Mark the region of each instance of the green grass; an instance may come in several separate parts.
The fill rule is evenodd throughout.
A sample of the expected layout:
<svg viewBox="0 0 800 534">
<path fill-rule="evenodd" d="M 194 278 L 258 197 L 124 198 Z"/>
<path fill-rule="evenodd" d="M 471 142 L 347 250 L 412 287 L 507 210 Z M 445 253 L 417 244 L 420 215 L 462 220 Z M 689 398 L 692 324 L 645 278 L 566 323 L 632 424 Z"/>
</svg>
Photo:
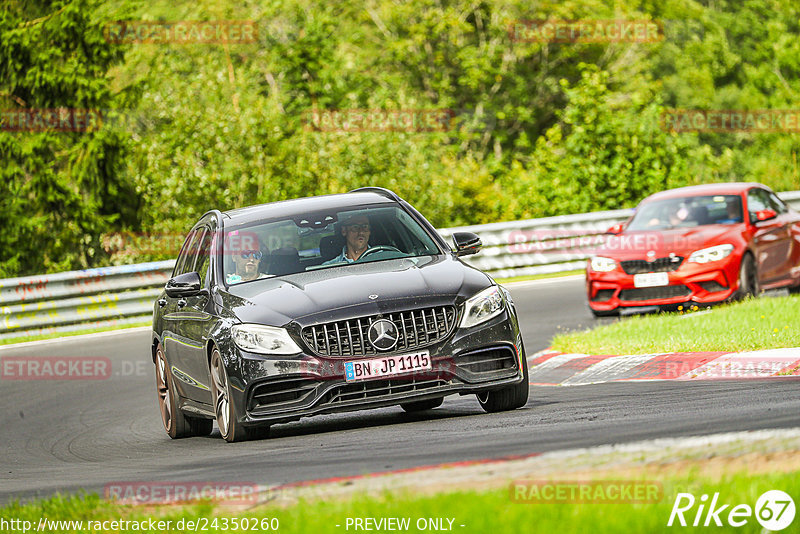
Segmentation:
<svg viewBox="0 0 800 534">
<path fill-rule="evenodd" d="M 41 517 L 64 520 L 104 520 L 122 518 L 130 520 L 155 519 L 171 520 L 174 524 L 181 519 L 190 520 L 239 517 L 258 518 L 278 518 L 280 533 L 339 533 L 354 532 L 354 527 L 345 528 L 347 518 L 411 518 L 410 532 L 418 532 L 415 525 L 419 518 L 453 518 L 453 532 L 462 533 L 515 532 L 573 532 L 584 531 L 596 533 L 673 532 L 677 529 L 683 532 L 759 532 L 761 528 L 752 516 L 744 528 L 666 527 L 677 493 L 688 490 L 695 495 L 720 493 L 718 504 L 731 504 L 721 516 L 724 521 L 733 505 L 744 504 L 754 507 L 759 495 L 768 490 L 779 489 L 797 498 L 800 494 L 800 472 L 759 475 L 728 472 L 713 478 L 696 475 L 696 467 L 667 479 L 643 478 L 639 482 L 658 482 L 664 487 L 661 501 L 652 504 L 600 503 L 578 504 L 534 504 L 513 502 L 509 486 L 484 492 L 466 490 L 428 495 L 413 494 L 409 492 L 384 493 L 372 496 L 361 495 L 345 499 L 301 501 L 289 506 L 268 505 L 242 513 L 221 510 L 210 505 L 180 507 L 142 508 L 121 506 L 101 500 L 95 495 L 72 497 L 57 497 L 31 504 L 12 504 L 0 509 L 0 517 L 7 519 L 23 519 L 38 524 Z M 696 506 L 685 515 L 690 525 L 697 510 Z M 796 519 L 786 532 L 794 532 L 800 518 Z M 52 529 L 51 532 L 79 532 L 73 529 Z M 209 527 L 207 532 L 219 532 L 223 530 Z M 575 480 L 567 477 L 559 480 L 565 482 Z M 120 528 L 119 532 L 137 531 Z"/>
<path fill-rule="evenodd" d="M 132 328 L 152 325 L 152 320 L 148 319 L 141 322 L 121 325 L 113 325 L 102 327 L 90 328 L 68 332 L 41 334 L 36 335 L 8 338 L 0 338 L 0 345 L 4 345 L 58 338 L 102 332 Z"/>
<path fill-rule="evenodd" d="M 550 273 L 534 275 L 520 276 L 504 278 L 495 278 L 495 281 L 501 284 L 516 282 L 563 277 L 577 275 L 582 275 L 585 273 L 585 269 L 576 269 L 578 270 L 573 270 L 554 273 Z"/>
<path fill-rule="evenodd" d="M 800 347 L 800 329 L 796 320 L 800 313 L 800 298 L 790 296 L 754 299 L 714 307 L 709 310 L 691 310 L 684 312 L 634 316 L 587 331 L 556 335 L 551 345 L 555 350 L 566 352 L 601 354 L 626 354 L 692 351 L 737 351 L 793 347 Z"/>
</svg>

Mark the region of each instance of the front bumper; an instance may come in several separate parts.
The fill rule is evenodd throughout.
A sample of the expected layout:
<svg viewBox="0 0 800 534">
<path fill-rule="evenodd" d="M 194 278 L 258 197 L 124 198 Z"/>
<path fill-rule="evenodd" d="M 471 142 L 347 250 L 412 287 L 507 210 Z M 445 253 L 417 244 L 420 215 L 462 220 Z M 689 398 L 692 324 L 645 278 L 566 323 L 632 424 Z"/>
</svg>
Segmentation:
<svg viewBox="0 0 800 534">
<path fill-rule="evenodd" d="M 685 261 L 674 271 L 668 273 L 669 285 L 656 287 L 636 288 L 634 282 L 634 275 L 627 274 L 619 266 L 612 272 L 595 272 L 588 266 L 586 272 L 586 286 L 588 301 L 590 308 L 597 311 L 612 311 L 620 307 L 673 306 L 691 302 L 702 304 L 717 303 L 728 299 L 738 290 L 738 278 L 741 256 L 735 253 L 722 260 L 705 264 L 689 263 Z"/>
<path fill-rule="evenodd" d="M 351 357 L 322 357 L 308 353 L 280 359 L 246 353 L 231 343 L 227 348 L 235 353 L 228 368 L 232 400 L 242 423 L 247 425 L 283 423 L 318 414 L 376 408 L 458 394 L 477 393 L 519 383 L 523 378 L 522 361 L 524 357 L 518 323 L 513 309 L 509 308 L 506 312 L 482 325 L 467 329 L 456 328 L 452 334 L 438 343 L 425 347 L 431 357 L 432 369 L 409 374 L 347 382 L 344 370 L 345 362 L 363 359 Z M 400 354 L 391 352 L 377 357 Z"/>
</svg>

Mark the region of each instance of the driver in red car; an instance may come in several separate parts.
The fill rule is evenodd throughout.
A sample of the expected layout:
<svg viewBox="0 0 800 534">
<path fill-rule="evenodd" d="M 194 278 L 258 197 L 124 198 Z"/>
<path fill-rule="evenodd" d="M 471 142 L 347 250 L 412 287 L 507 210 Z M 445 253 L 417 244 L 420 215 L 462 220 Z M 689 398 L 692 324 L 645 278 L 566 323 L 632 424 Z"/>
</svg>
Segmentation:
<svg viewBox="0 0 800 534">
<path fill-rule="evenodd" d="M 663 207 L 663 211 L 660 217 L 658 216 L 654 217 L 647 222 L 647 227 L 674 227 L 684 223 L 689 215 L 689 211 L 683 203 Z"/>
<path fill-rule="evenodd" d="M 341 253 L 332 259 L 323 263 L 323 265 L 330 265 L 338 263 L 351 263 L 359 259 L 362 255 L 369 247 L 368 243 L 371 229 L 369 219 L 364 215 L 354 215 L 347 219 L 342 224 L 341 231 L 346 241 Z"/>
</svg>

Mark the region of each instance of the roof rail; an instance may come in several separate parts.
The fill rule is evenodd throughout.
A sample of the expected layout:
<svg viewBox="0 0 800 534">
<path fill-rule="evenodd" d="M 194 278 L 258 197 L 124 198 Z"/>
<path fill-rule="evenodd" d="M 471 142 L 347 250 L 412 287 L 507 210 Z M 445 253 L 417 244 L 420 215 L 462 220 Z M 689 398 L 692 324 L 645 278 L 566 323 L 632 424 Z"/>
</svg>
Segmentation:
<svg viewBox="0 0 800 534">
<path fill-rule="evenodd" d="M 390 190 L 382 187 L 368 186 L 370 187 L 363 187 L 359 188 L 349 191 L 350 193 L 359 192 L 370 192 L 375 193 L 400 203 L 402 199 L 398 195 Z"/>
</svg>

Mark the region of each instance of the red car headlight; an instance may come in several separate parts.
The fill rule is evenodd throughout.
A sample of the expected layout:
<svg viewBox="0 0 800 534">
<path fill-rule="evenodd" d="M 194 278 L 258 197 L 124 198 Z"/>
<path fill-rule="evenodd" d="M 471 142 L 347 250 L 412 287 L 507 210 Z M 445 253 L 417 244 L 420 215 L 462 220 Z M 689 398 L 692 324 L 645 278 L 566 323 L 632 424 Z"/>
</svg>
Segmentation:
<svg viewBox="0 0 800 534">
<path fill-rule="evenodd" d="M 616 262 L 614 259 L 600 256 L 596 256 L 591 258 L 590 263 L 592 270 L 598 272 L 608 272 L 613 271 L 616 267 Z"/>
<path fill-rule="evenodd" d="M 692 253 L 687 261 L 693 263 L 698 263 L 702 264 L 720 260 L 728 256 L 733 252 L 734 248 L 733 244 L 723 244 L 699 250 Z"/>
</svg>

